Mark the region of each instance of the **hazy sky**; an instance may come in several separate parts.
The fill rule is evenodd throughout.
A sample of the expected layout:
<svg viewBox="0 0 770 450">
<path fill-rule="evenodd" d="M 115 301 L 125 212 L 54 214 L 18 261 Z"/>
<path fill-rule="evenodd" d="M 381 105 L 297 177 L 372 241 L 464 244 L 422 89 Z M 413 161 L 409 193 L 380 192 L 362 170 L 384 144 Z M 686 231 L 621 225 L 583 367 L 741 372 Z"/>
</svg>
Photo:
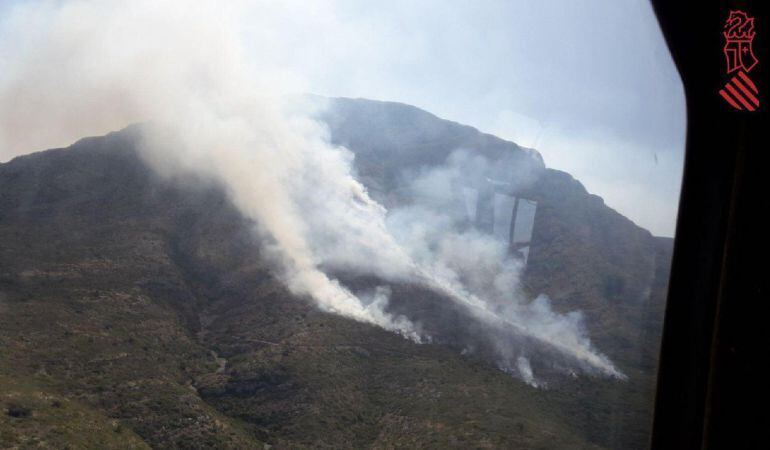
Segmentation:
<svg viewBox="0 0 770 450">
<path fill-rule="evenodd" d="M 540 151 L 549 167 L 569 171 L 592 192 L 603 197 L 606 203 L 657 235 L 673 235 L 679 191 L 684 144 L 685 117 L 682 85 L 648 3 L 643 0 L 502 0 L 498 1 L 408 0 L 371 1 L 337 0 L 320 2 L 260 0 L 243 9 L 243 35 L 247 46 L 255 41 L 255 64 L 297 79 L 297 85 L 316 94 L 370 98 L 403 102 L 419 106 L 441 117 L 465 123 Z M 17 2 L 0 1 L 0 17 L 12 3 Z M 264 42 L 274 42 L 274 50 L 265 52 Z"/>
<path fill-rule="evenodd" d="M 685 115 L 682 85 L 647 0 L 546 0 L 454 1 L 448 0 L 368 2 L 341 0 L 307 9 L 298 4 L 272 13 L 290 40 L 293 51 L 275 53 L 276 63 L 294 68 L 308 77 L 309 89 L 315 93 L 399 101 L 421 107 L 445 118 L 465 123 L 540 151 L 548 166 L 573 173 L 592 192 L 604 197 L 606 202 L 655 234 L 672 236 L 678 200 L 684 145 Z"/>
</svg>

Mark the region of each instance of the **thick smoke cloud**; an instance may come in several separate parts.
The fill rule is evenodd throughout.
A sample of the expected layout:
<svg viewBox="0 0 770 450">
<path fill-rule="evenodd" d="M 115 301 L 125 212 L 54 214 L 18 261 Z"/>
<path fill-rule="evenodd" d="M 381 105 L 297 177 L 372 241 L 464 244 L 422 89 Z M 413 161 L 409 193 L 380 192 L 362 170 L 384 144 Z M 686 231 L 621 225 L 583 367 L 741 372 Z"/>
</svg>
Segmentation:
<svg viewBox="0 0 770 450">
<path fill-rule="evenodd" d="M 530 302 L 520 286 L 521 260 L 512 257 L 508 249 L 508 241 L 492 234 L 481 232 L 468 224 L 467 214 L 458 195 L 462 185 L 479 180 L 495 184 L 513 192 L 521 190 L 534 181 L 535 174 L 530 170 L 523 172 L 508 164 L 489 161 L 484 157 L 465 150 L 458 150 L 451 154 L 445 166 L 424 170 L 420 175 L 408 174 L 401 178 L 412 180 L 409 184 L 411 202 L 406 206 L 393 209 L 388 216 L 388 228 L 401 246 L 407 250 L 418 266 L 417 279 L 454 299 L 493 330 L 502 331 L 532 338 L 539 344 L 544 344 L 572 358 L 579 368 L 623 378 L 608 358 L 595 350 L 587 334 L 581 313 L 573 312 L 563 315 L 552 310 L 549 299 L 542 294 Z M 528 382 L 535 383 L 528 360 L 526 365 L 530 369 L 522 370 L 523 365 L 521 352 L 527 349 L 521 343 L 515 347 L 510 344 L 510 335 L 490 332 L 504 368 L 518 367 L 520 373 Z"/>
<path fill-rule="evenodd" d="M 443 295 L 496 333 L 503 329 L 539 342 L 577 362 L 578 369 L 622 377 L 609 360 L 592 348 L 578 313 L 560 315 L 553 312 L 544 296 L 529 303 L 518 289 L 519 263 L 509 257 L 500 243 L 476 231 L 458 227 L 457 217 L 448 212 L 441 185 L 454 183 L 458 170 L 491 171 L 486 162 L 458 152 L 445 167 L 418 175 L 411 185 L 414 202 L 390 212 L 373 200 L 352 173 L 353 156 L 348 150 L 330 145 L 325 127 L 313 119 L 323 102 L 289 95 L 304 90 L 301 77 L 255 59 L 254 45 L 268 53 L 272 42 L 251 43 L 247 58 L 240 33 L 239 13 L 262 3 L 200 1 L 196 2 L 141 0 L 131 2 L 74 0 L 67 2 L 41 2 L 17 8 L 4 27 L 1 52 L 7 56 L 0 81 L 0 147 L 9 155 L 39 149 L 49 143 L 117 129 L 133 122 L 146 121 L 142 153 L 150 165 L 164 176 L 179 177 L 194 174 L 219 181 L 240 211 L 253 221 L 278 274 L 294 294 L 312 298 L 321 309 L 385 328 L 416 341 L 430 339 L 409 318 L 389 312 L 387 286 L 358 297 L 330 275 L 326 268 L 352 269 L 388 280 L 419 283 Z M 500 340 L 501 365 L 518 371 L 529 384 L 536 384 L 527 357 Z M 527 182 L 527 174 L 512 174 L 509 182 Z"/>
<path fill-rule="evenodd" d="M 339 283 L 318 269 L 319 262 L 308 239 L 311 227 L 345 238 L 341 245 L 377 243 L 381 249 L 376 256 L 382 260 L 395 259 L 393 266 L 403 265 L 406 258 L 391 241 L 384 228 L 384 209 L 369 198 L 363 186 L 350 176 L 350 153 L 327 145 L 323 127 L 306 117 L 312 106 L 286 100 L 286 95 L 302 87 L 276 70 L 247 59 L 238 34 L 238 14 L 244 3 L 204 1 L 192 3 L 175 1 L 78 1 L 41 3 L 17 10 L 3 45 L 17 47 L 0 88 L 0 145 L 16 152 L 39 133 L 60 138 L 75 133 L 105 132 L 135 121 L 152 120 L 145 137 L 144 155 L 154 168 L 169 177 L 192 173 L 220 180 L 241 212 L 258 223 L 258 231 L 271 241 L 268 249 L 279 267 L 280 274 L 294 294 L 311 296 L 322 309 L 378 325 L 419 341 L 412 324 L 405 318 L 393 318 L 381 308 L 383 301 L 364 304 Z"/>
</svg>

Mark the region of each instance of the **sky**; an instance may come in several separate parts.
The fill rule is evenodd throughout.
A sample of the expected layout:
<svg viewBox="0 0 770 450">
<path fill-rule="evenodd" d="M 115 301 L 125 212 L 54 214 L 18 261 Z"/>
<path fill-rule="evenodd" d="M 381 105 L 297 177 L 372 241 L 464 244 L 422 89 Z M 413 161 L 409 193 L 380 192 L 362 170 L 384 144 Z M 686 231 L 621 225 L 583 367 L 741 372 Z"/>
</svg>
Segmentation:
<svg viewBox="0 0 770 450">
<path fill-rule="evenodd" d="M 408 103 L 427 110 L 443 118 L 464 123 L 541 152 L 547 166 L 569 172 L 612 207 L 656 235 L 673 236 L 681 179 L 686 121 L 683 88 L 649 4 L 643 0 L 490 0 L 469 2 L 449 0 L 391 0 L 382 2 L 343 0 L 315 1 L 300 0 L 276 1 L 258 0 L 251 2 L 237 1 L 246 52 L 252 47 L 254 64 L 274 72 L 276 77 L 292 79 L 299 90 L 329 96 L 359 97 Z M 0 1 L 0 42 L 3 35 L 3 18 L 15 5 L 31 1 Z M 15 49 L 0 45 L 0 55 Z"/>
</svg>

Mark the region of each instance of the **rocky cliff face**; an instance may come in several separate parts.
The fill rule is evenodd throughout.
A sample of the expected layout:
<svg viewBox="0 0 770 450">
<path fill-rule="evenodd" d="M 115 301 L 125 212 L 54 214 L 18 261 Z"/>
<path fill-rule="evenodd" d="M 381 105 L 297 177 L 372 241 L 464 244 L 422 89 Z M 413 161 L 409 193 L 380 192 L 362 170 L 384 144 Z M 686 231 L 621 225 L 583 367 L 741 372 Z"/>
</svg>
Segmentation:
<svg viewBox="0 0 770 450">
<path fill-rule="evenodd" d="M 85 444 L 109 448 L 155 446 L 244 448 L 267 443 L 280 447 L 454 447 L 528 448 L 645 447 L 649 425 L 655 364 L 670 256 L 670 241 L 656 238 L 607 207 L 568 174 L 545 168 L 537 153 L 405 105 L 338 98 L 326 114 L 333 140 L 353 150 L 360 178 L 386 206 L 404 201 L 398 190 L 404 170 L 443 164 L 452 150 L 465 147 L 535 176 L 516 193 L 539 202 L 524 283 L 530 294 L 547 293 L 561 310 L 582 309 L 595 343 L 629 375 L 628 382 L 590 377 L 557 379 L 548 390 L 537 390 L 502 372 L 481 355 L 464 356 L 449 344 L 415 344 L 383 330 L 318 311 L 305 299 L 294 297 L 274 278 L 247 221 L 238 214 L 218 186 L 199 180 L 167 180 L 155 175 L 136 154 L 136 128 L 78 142 L 73 147 L 23 156 L 0 166 L 0 405 L 0 446 Z M 423 302 L 428 313 L 439 301 L 413 285 L 394 286 L 394 300 Z M 373 281 L 350 276 L 348 282 L 365 285 Z"/>
</svg>

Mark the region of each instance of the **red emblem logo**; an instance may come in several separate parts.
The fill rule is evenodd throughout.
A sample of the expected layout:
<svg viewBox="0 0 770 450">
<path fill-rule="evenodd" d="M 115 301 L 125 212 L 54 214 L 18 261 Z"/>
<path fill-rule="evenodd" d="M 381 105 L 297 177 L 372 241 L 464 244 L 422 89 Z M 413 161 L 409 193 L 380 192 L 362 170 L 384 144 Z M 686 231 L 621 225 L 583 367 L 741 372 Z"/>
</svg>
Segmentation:
<svg viewBox="0 0 770 450">
<path fill-rule="evenodd" d="M 731 11 L 724 27 L 725 31 L 723 33 L 725 40 L 724 53 L 727 60 L 727 74 L 740 69 L 749 72 L 758 62 L 753 52 L 752 43 L 755 36 L 754 25 L 754 18 L 748 16 L 744 11 Z"/>
<path fill-rule="evenodd" d="M 723 49 L 727 64 L 726 73 L 730 74 L 737 71 L 736 75 L 731 78 L 719 93 L 729 105 L 738 110 L 744 110 L 753 111 L 759 107 L 759 93 L 755 84 L 747 74 L 758 64 L 758 60 L 754 54 L 752 44 L 755 36 L 754 25 L 754 18 L 749 16 L 744 11 L 731 11 L 724 26 L 723 35 L 725 39 L 725 45 Z"/>
</svg>

